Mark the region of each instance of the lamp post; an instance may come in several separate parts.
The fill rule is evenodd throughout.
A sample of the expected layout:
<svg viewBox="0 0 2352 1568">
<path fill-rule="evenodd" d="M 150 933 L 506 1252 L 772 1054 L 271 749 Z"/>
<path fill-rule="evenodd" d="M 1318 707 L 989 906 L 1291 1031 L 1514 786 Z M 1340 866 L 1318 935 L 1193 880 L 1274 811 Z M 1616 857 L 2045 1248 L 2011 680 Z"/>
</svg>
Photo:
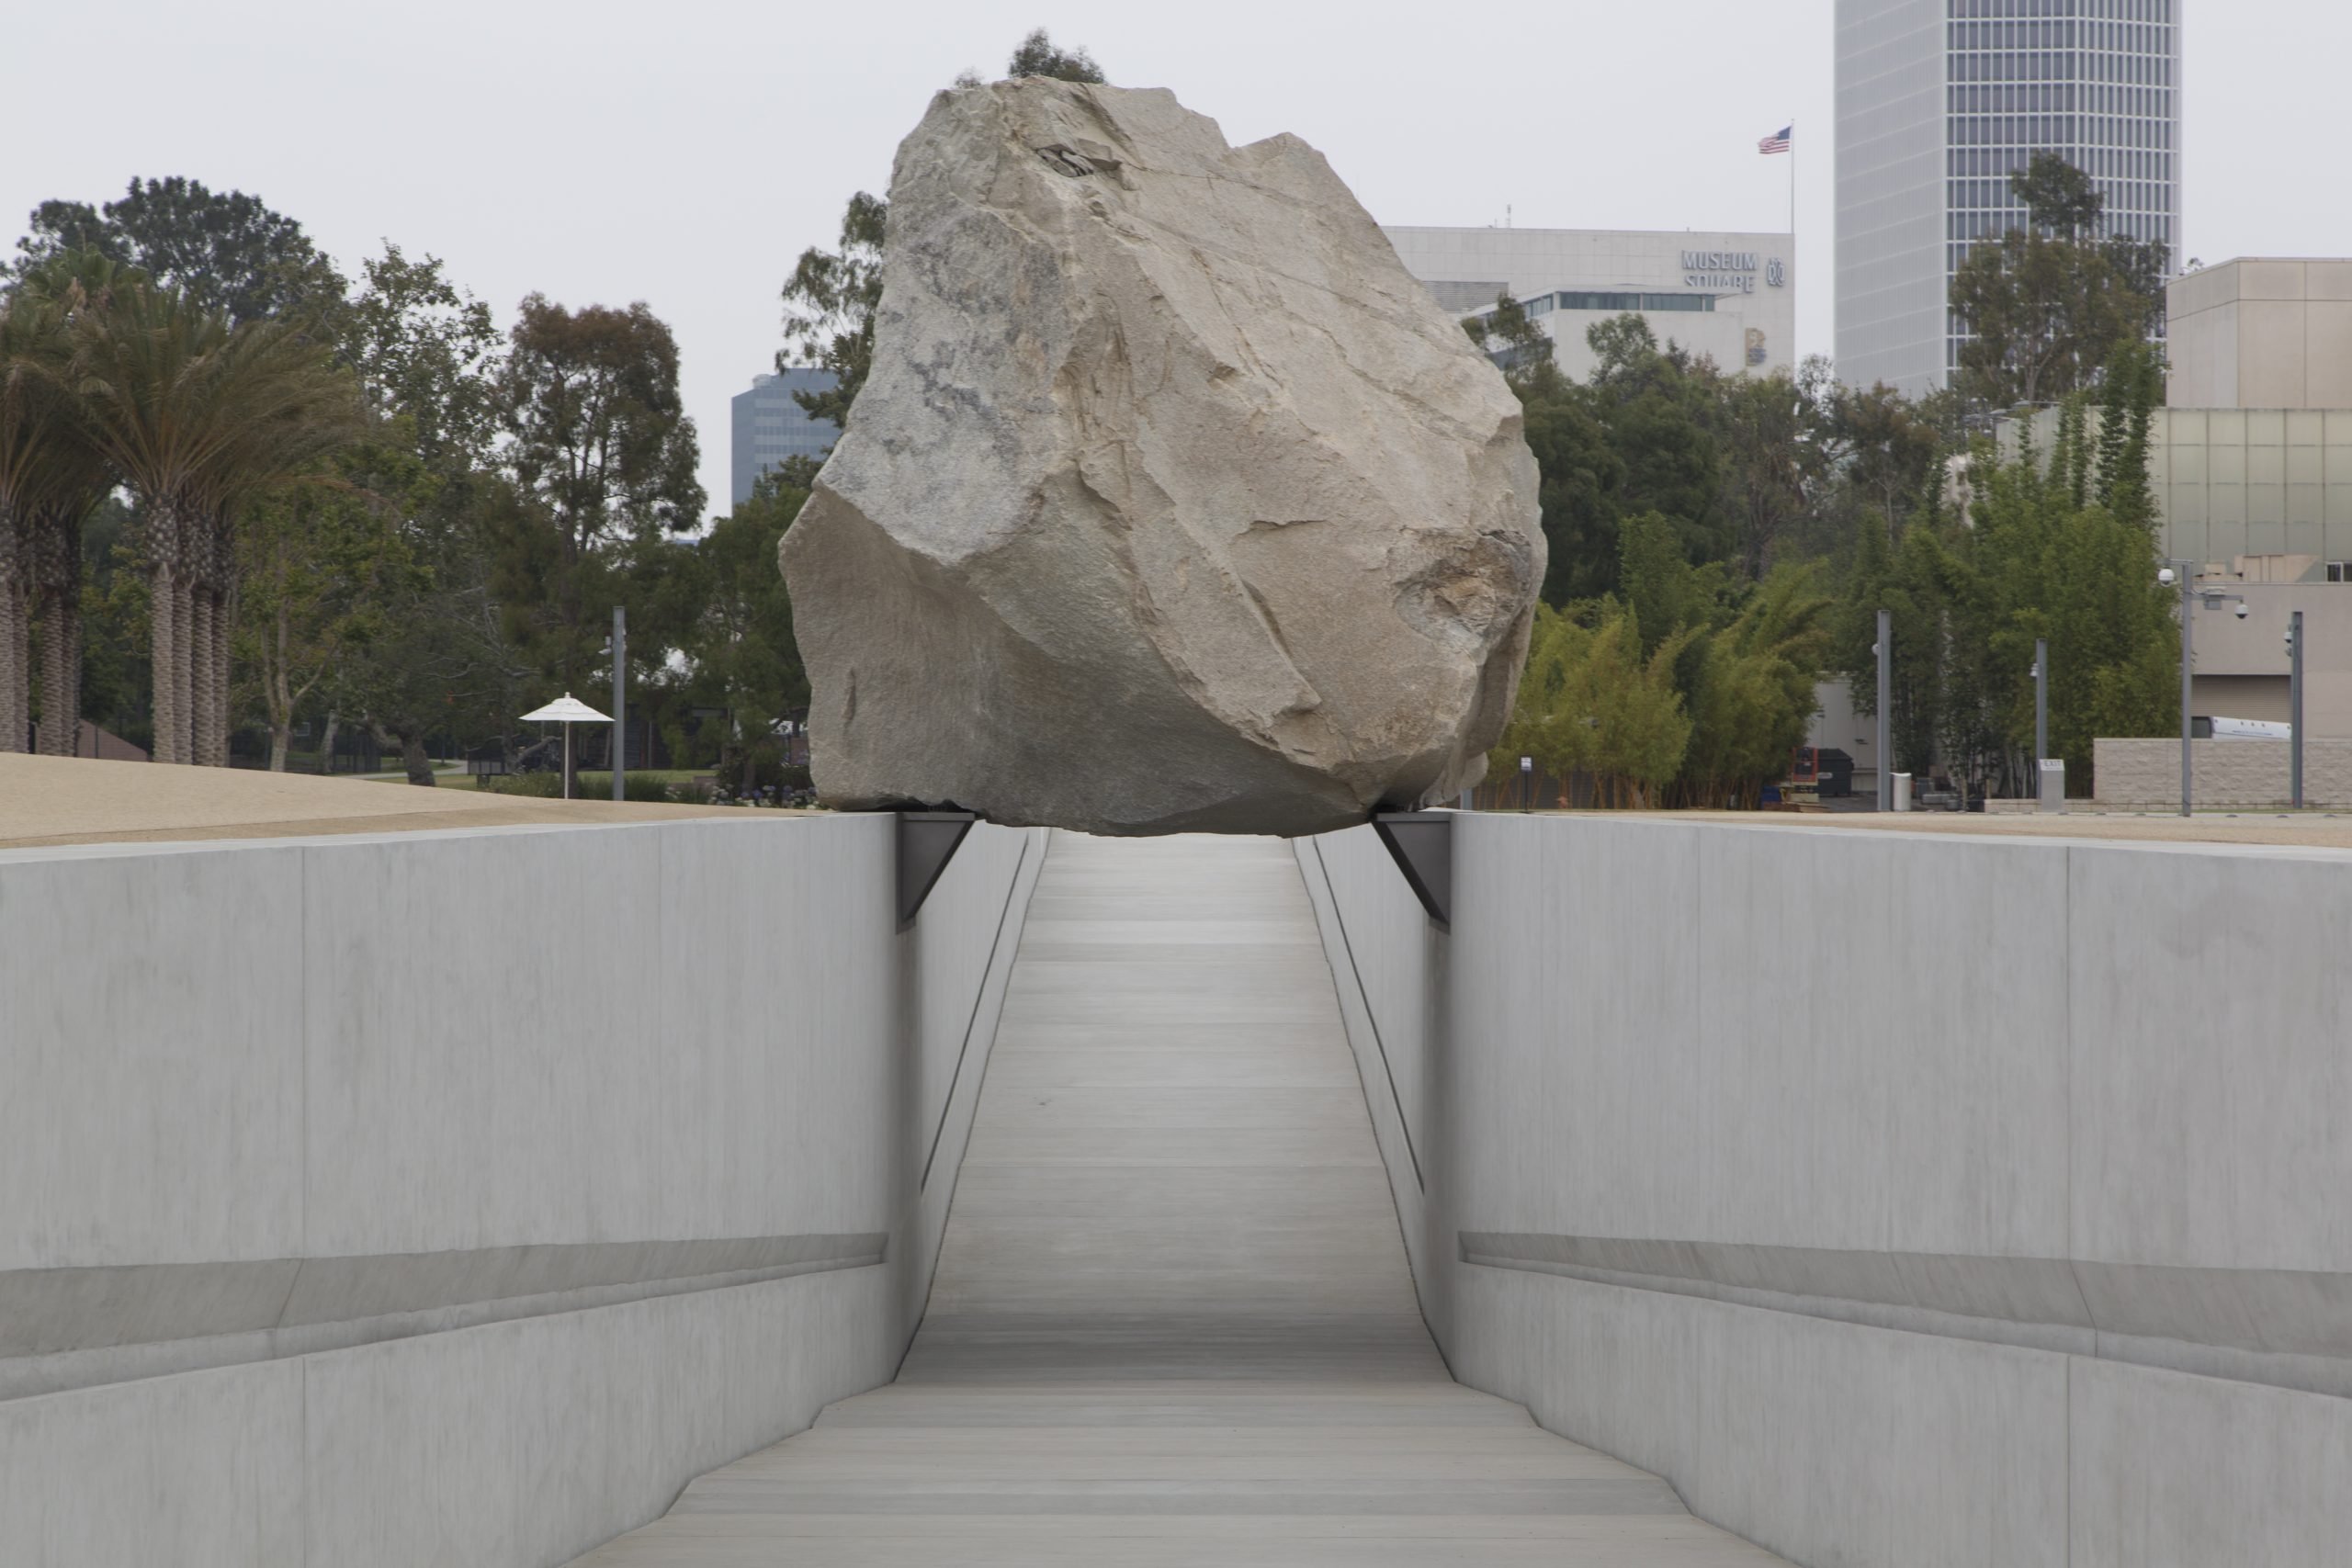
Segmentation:
<svg viewBox="0 0 2352 1568">
<path fill-rule="evenodd" d="M 613 609 L 613 626 L 611 637 L 613 699 L 612 762 L 612 798 L 616 801 L 625 800 L 626 699 L 626 614 L 624 606 L 616 604 Z"/>
<path fill-rule="evenodd" d="M 2048 757 L 2047 723 L 2048 711 L 2047 694 L 2049 655 L 2046 638 L 2037 638 L 2035 658 L 2032 671 L 2035 682 L 2035 758 L 2038 787 L 2040 763 Z"/>
<path fill-rule="evenodd" d="M 1877 757 L 1876 808 L 1882 812 L 1893 810 L 1892 788 L 1893 784 L 1890 707 L 1891 704 L 1891 612 L 1883 608 L 1876 612 L 1877 638 L 1872 650 L 1877 660 L 1876 744 Z"/>
<path fill-rule="evenodd" d="M 2179 814 L 2186 818 L 2192 814 L 2192 739 L 2193 606 L 2200 599 L 2209 609 L 2226 602 L 2237 604 L 2236 614 L 2242 620 L 2249 614 L 2243 595 L 2194 588 L 2195 564 L 2186 560 L 2171 560 L 2159 570 L 2158 582 L 2165 587 L 2178 584 L 2181 652 L 2180 692 L 2181 716 L 2181 803 Z"/>
<path fill-rule="evenodd" d="M 2304 731 L 2303 697 L 2303 613 L 2300 610 L 2291 611 L 2286 637 L 2290 655 L 2290 804 L 2299 809 L 2304 806 L 2303 784 Z"/>
<path fill-rule="evenodd" d="M 2179 590 L 2180 651 L 2180 761 L 2181 817 L 2190 817 L 2192 809 L 2192 682 L 2193 649 L 2191 583 L 2193 573 L 2189 563 L 2184 560 L 2168 564 L 2159 573 L 2159 584 L 2168 584 L 2177 576 Z"/>
</svg>

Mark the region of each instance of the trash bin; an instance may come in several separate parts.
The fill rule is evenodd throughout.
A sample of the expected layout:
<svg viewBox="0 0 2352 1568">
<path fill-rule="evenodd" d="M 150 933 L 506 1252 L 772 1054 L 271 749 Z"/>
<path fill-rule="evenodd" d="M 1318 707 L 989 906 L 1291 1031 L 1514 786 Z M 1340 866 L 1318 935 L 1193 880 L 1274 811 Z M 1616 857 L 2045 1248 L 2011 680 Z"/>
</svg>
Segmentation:
<svg viewBox="0 0 2352 1568">
<path fill-rule="evenodd" d="M 1895 772 L 1892 776 L 1892 810 L 1898 812 L 1908 812 L 1912 807 L 1912 774 L 1905 772 Z"/>
</svg>

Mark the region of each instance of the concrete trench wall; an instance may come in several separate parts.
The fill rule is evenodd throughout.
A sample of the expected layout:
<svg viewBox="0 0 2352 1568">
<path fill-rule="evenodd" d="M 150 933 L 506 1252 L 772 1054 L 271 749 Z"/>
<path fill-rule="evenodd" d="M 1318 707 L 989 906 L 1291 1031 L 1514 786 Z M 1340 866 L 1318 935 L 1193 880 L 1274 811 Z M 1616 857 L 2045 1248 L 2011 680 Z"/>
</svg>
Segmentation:
<svg viewBox="0 0 2352 1568">
<path fill-rule="evenodd" d="M 688 1479 L 803 1427 L 822 1404 L 891 1378 L 919 1314 L 1045 834 L 976 829 L 909 933 L 894 931 L 891 819 L 762 816 L 628 826 L 0 852 L 0 1561 L 14 1568 L 556 1564 L 662 1512 Z"/>
<path fill-rule="evenodd" d="M 2352 853 L 2254 847 L 2144 845 L 1470 813 L 1457 823 L 1453 931 L 1428 923 L 1369 829 L 1298 843 L 1406 1227 L 1426 1314 L 1462 1381 L 1529 1404 L 1544 1425 L 1667 1476 L 1696 1513 L 1814 1568 L 2169 1568 L 2341 1563 L 2352 1518 Z"/>
</svg>

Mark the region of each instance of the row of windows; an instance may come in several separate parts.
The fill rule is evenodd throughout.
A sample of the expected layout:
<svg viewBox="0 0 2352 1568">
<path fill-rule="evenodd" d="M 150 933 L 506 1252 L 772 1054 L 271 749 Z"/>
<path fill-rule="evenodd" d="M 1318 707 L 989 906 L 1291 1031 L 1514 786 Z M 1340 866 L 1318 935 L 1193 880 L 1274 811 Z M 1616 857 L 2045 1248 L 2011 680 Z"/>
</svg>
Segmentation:
<svg viewBox="0 0 2352 1568">
<path fill-rule="evenodd" d="M 2109 232 L 2146 242 L 2171 243 L 2169 217 L 2159 214 L 2123 214 L 2109 217 L 2106 226 Z M 1966 258 L 1972 242 L 1962 240 L 1947 243 L 1947 272 L 1956 271 Z"/>
<path fill-rule="evenodd" d="M 2167 150 L 2170 128 L 2163 123 L 2093 117 L 2056 116 L 1954 116 L 1948 120 L 1948 144 L 1954 148 L 1982 148 L 2086 145 L 2092 148 Z"/>
<path fill-rule="evenodd" d="M 2160 194 L 2170 190 L 2169 157 L 2163 158 L 2164 168 L 2155 167 L 2157 154 L 2122 154 L 2054 149 L 2063 156 L 2094 177 L 2095 186 L 2108 197 L 2109 207 L 2144 207 L 2153 210 L 2166 210 L 2169 202 Z M 1948 205 L 1959 209 L 1998 209 L 2015 205 L 2006 170 L 2000 177 L 1956 179 L 1948 182 Z M 2011 169 L 2022 170 L 2029 160 L 2013 152 L 2007 154 Z M 2149 192 L 2161 193 L 2143 201 L 2126 198 Z M 2110 161 L 2128 161 L 2128 167 L 2102 167 Z M 2145 186 L 2145 191 L 2132 190 L 2133 185 Z"/>
<path fill-rule="evenodd" d="M 1949 184 L 1947 209 L 1953 212 L 1984 212 L 1999 219 L 1988 229 L 1977 229 L 1951 234 L 1954 238 L 1968 238 L 1983 232 L 2001 233 L 2005 224 L 2022 223 L 2024 209 L 2004 182 L 1964 181 Z M 2140 182 L 2096 181 L 2095 186 L 2105 199 L 2103 211 L 2109 214 L 2142 212 L 2163 215 L 2170 212 L 2173 191 L 2169 185 Z"/>
<path fill-rule="evenodd" d="M 1955 85 L 1948 88 L 1948 111 L 1958 113 L 2083 112 L 2109 117 L 2165 118 L 2171 108 L 2171 95 L 2162 89 L 2118 88 L 2068 81 L 2048 82 L 1992 81 L 1980 85 Z"/>
<path fill-rule="evenodd" d="M 2045 20 L 1954 21 L 1947 26 L 1947 46 L 1952 51 L 2012 51 L 2087 49 L 2129 55 L 2168 56 L 2174 51 L 2175 36 L 2169 26 L 2063 18 Z"/>
<path fill-rule="evenodd" d="M 1675 293 L 1646 293 L 1618 291 L 1560 291 L 1524 301 L 1524 309 L 1531 317 L 1556 310 L 1614 311 L 1714 311 L 1717 299 L 1712 294 Z"/>
<path fill-rule="evenodd" d="M 2143 228 L 2150 218 L 2161 221 L 2166 210 L 2161 204 L 2170 195 L 2164 186 L 2126 186 L 2107 190 L 2106 228 L 2140 238 L 2151 237 Z M 1985 209 L 1952 209 L 1947 211 L 1947 240 L 1968 241 L 1997 237 L 2026 226 L 2027 213 L 2020 206 L 2006 205 Z"/>
<path fill-rule="evenodd" d="M 2143 106 L 2155 104 L 2156 94 L 2173 85 L 2174 62 L 2162 59 L 2149 60 L 2089 51 L 2032 52 L 1958 53 L 1947 56 L 1947 80 L 1957 85 L 2022 83 L 2064 83 L 2094 85 L 2115 96 L 2112 106 L 2123 108 L 2127 96 L 2136 94 Z"/>
<path fill-rule="evenodd" d="M 2112 20 L 2167 25 L 2176 21 L 2173 0 L 1948 0 L 1948 17 L 1952 19 L 1997 18 L 2052 18 Z"/>
</svg>

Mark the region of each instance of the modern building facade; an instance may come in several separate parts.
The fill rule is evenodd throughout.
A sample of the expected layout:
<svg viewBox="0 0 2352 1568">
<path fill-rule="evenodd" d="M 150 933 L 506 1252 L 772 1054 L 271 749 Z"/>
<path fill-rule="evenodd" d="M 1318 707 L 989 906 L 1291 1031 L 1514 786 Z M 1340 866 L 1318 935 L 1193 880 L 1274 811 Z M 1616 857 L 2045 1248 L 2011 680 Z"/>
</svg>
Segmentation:
<svg viewBox="0 0 2352 1568">
<path fill-rule="evenodd" d="M 2288 659 L 2283 635 L 2290 614 L 2301 613 L 2305 630 L 2305 720 L 2313 739 L 2352 739 L 2352 259 L 2240 258 L 2175 279 L 2168 285 L 2169 405 L 2154 411 L 2149 428 L 2149 474 L 2159 519 L 2159 555 L 2189 563 L 2199 586 L 2224 597 L 2197 615 L 2192 715 L 2276 721 L 2288 719 Z M 2047 454 L 2054 443 L 2059 411 L 2043 408 L 2030 421 L 2037 451 Z M 2002 438 L 2014 449 L 2019 426 L 2005 421 Z M 2237 617 L 2230 601 L 2243 601 L 2247 615 Z"/>
<path fill-rule="evenodd" d="M 2053 152 L 2091 175 L 2104 197 L 2109 230 L 2180 249 L 2180 0 L 1838 0 L 1836 10 L 1836 355 L 1838 377 L 1851 386 L 1883 382 L 1916 396 L 1946 385 L 1965 335 L 1948 311 L 1949 280 L 1973 243 L 2026 223 L 2007 181 L 2039 152 Z"/>
<path fill-rule="evenodd" d="M 2177 409 L 2352 410 L 2352 259 L 2238 258 L 2178 277 L 2168 286 L 2167 403 Z"/>
<path fill-rule="evenodd" d="M 1794 273 L 1792 237 L 1785 233 L 1679 231 L 1660 231 L 1383 226 L 1403 263 L 1444 308 L 1465 315 L 1494 308 L 1499 295 L 1519 300 L 1555 341 L 1556 362 L 1574 378 L 1588 378 L 1595 361 L 1585 338 L 1589 326 L 1624 313 L 1641 314 L 1659 339 L 1712 360 L 1725 372 L 1765 375 L 1794 371 Z"/>
<path fill-rule="evenodd" d="M 755 375 L 750 389 L 731 399 L 731 492 L 734 504 L 750 499 L 756 479 L 795 457 L 823 457 L 841 434 L 832 421 L 811 418 L 792 394 L 830 390 L 838 383 L 833 372 L 811 367 L 792 367 L 777 373 Z"/>
</svg>

